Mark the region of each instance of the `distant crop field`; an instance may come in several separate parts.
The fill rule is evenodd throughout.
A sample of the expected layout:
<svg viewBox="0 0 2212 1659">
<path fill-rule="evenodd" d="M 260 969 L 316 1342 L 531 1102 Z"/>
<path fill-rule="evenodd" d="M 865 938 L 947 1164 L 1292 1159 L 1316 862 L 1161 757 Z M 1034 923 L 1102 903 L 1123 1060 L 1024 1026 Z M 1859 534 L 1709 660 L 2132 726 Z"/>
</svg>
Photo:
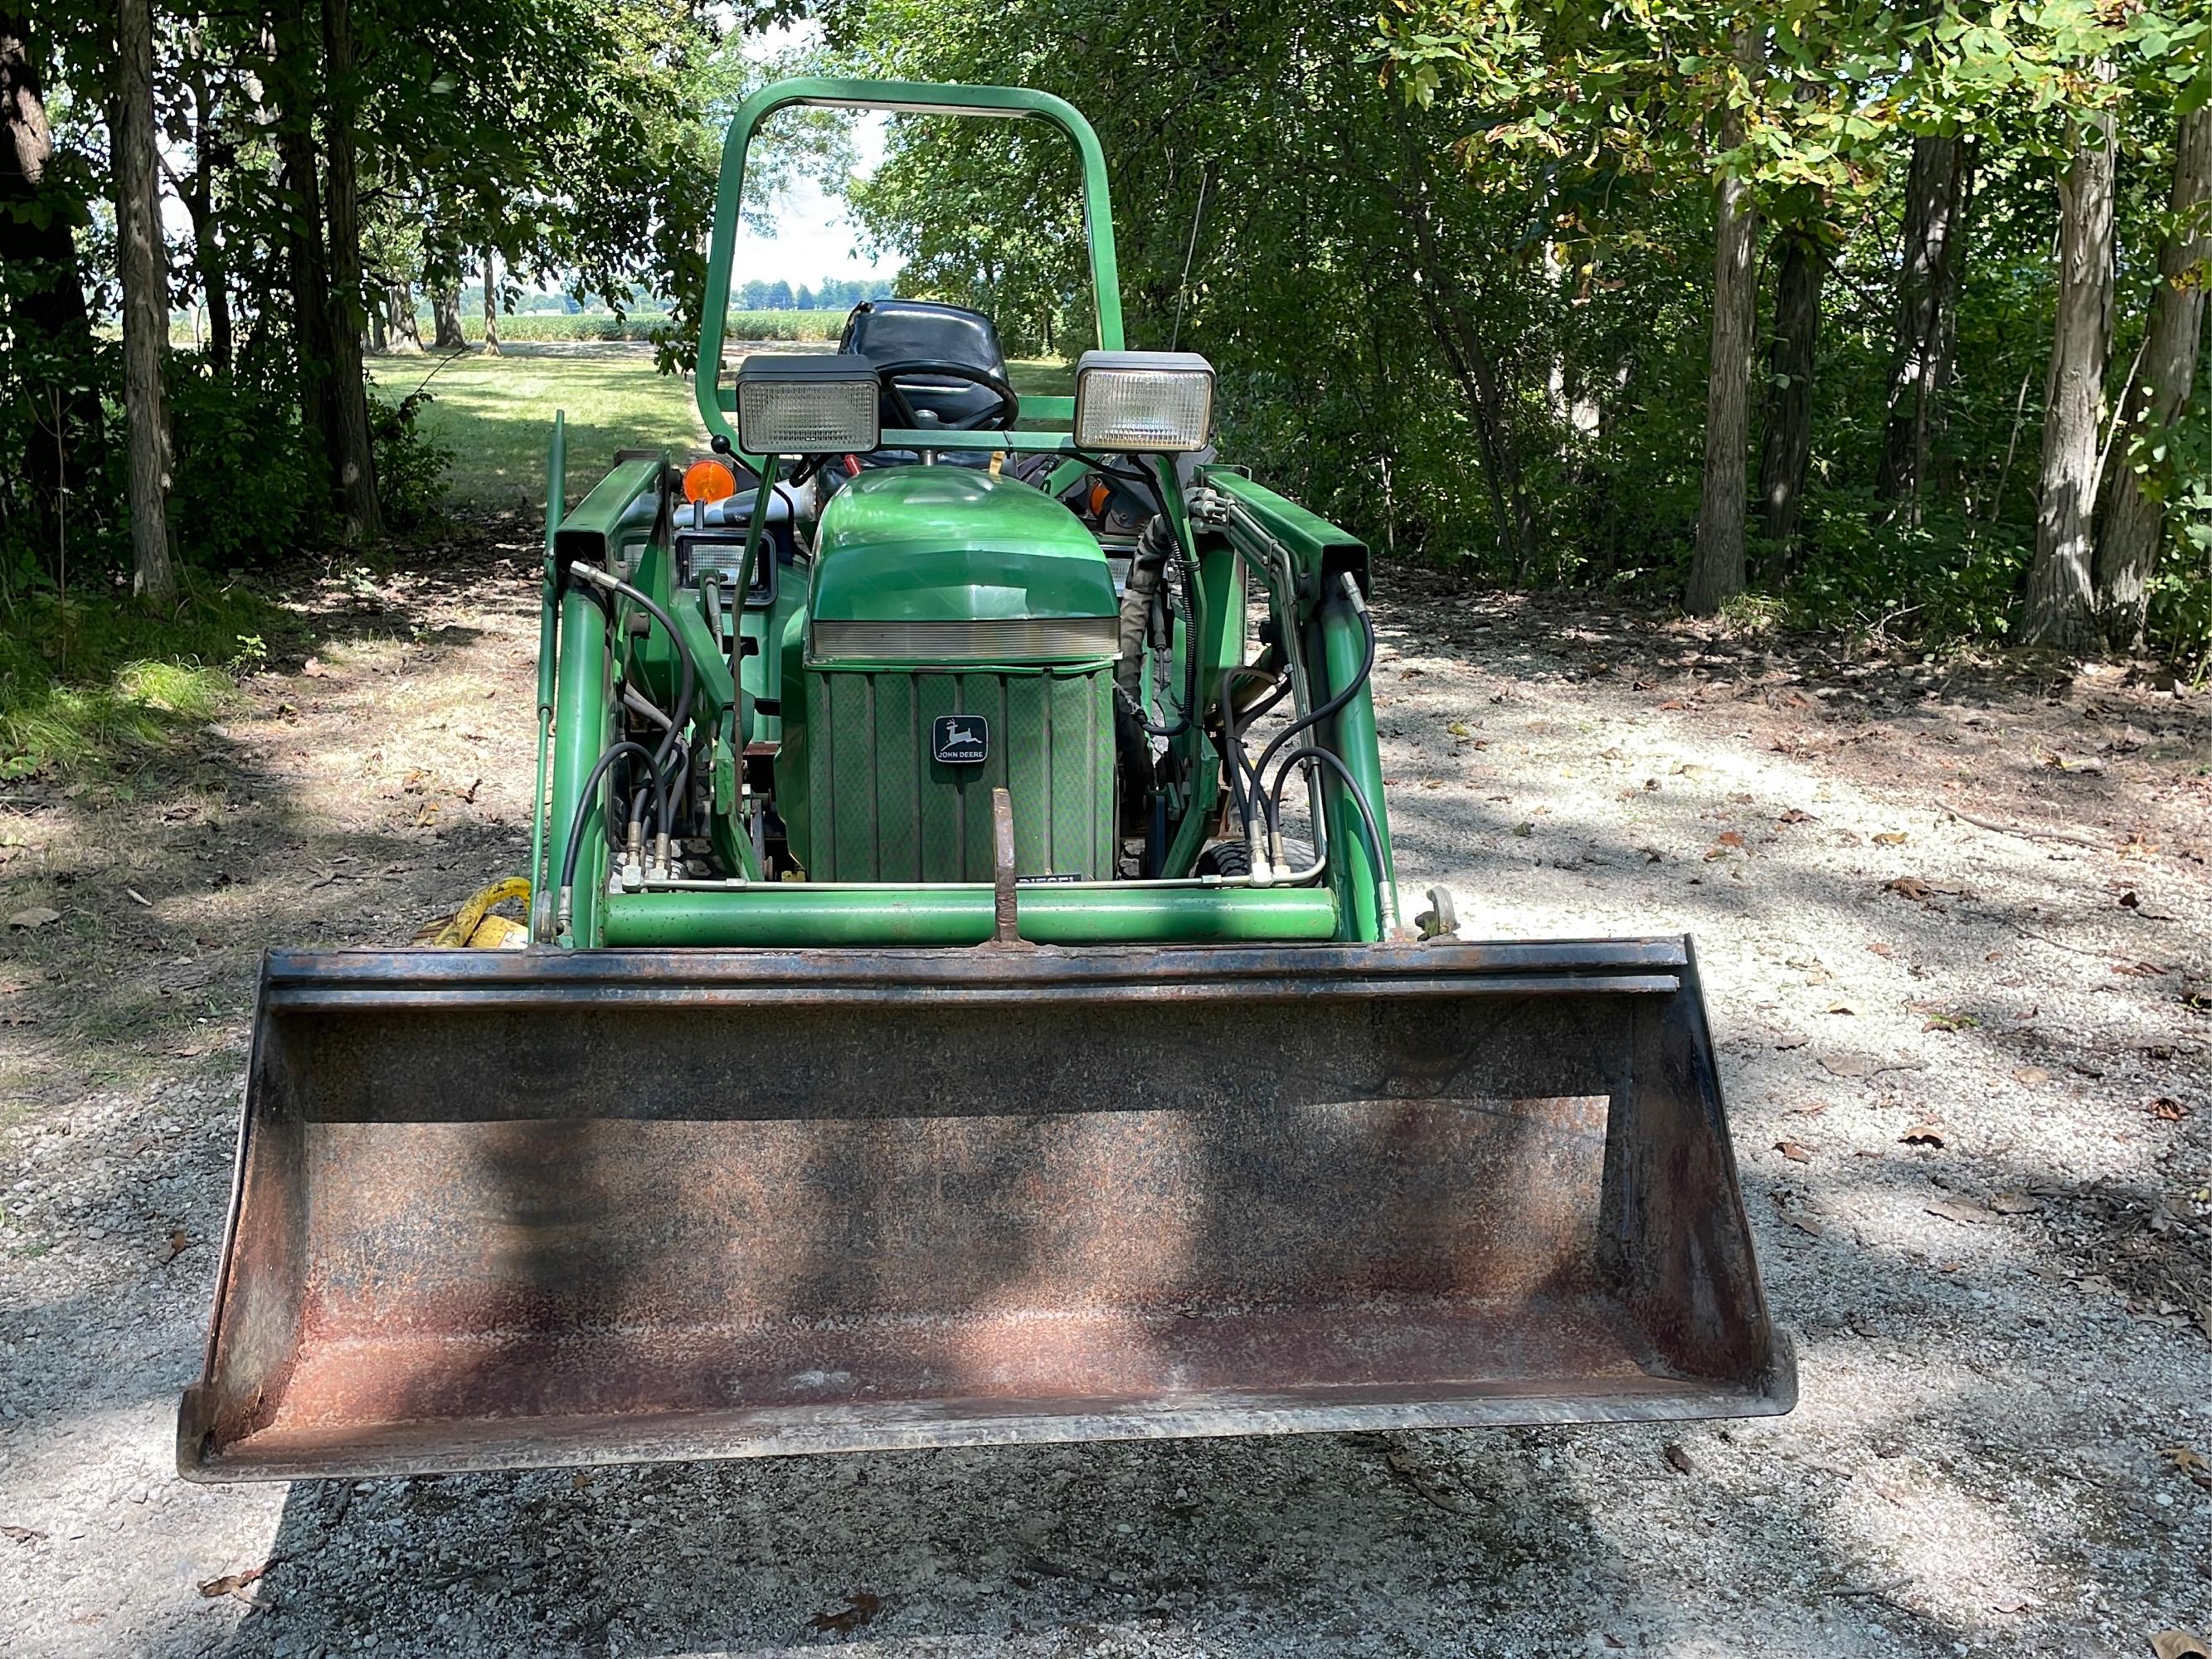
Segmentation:
<svg viewBox="0 0 2212 1659">
<path fill-rule="evenodd" d="M 646 341 L 668 320 L 665 314 L 633 313 L 619 320 L 608 314 L 533 313 L 501 316 L 498 331 L 502 342 Z M 737 311 L 729 314 L 727 338 L 804 341 L 835 339 L 841 333 L 846 314 L 841 311 Z M 483 338 L 481 313 L 464 312 L 464 335 L 473 343 Z M 427 318 L 422 326 L 427 342 L 430 329 Z"/>
</svg>

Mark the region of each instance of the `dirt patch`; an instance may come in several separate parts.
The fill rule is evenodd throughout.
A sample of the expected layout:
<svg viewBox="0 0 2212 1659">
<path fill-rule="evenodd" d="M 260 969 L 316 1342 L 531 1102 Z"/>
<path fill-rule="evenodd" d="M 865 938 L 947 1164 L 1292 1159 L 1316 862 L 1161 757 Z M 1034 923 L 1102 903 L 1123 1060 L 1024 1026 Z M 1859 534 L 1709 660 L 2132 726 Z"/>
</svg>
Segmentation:
<svg viewBox="0 0 2212 1659">
<path fill-rule="evenodd" d="M 1432 881 L 1454 886 L 1468 933 L 1497 937 L 1692 931 L 1707 978 L 1748 1204 L 1777 1316 L 1798 1338 L 1804 1401 L 1789 1419 L 1711 1427 L 1431 1433 L 1020 1449 L 314 1486 L 200 1490 L 171 1474 L 174 1395 L 197 1373 L 258 953 L 265 943 L 392 943 L 526 854 L 535 618 L 526 539 L 459 545 L 401 579 L 331 574 L 301 594 L 327 643 L 242 690 L 240 705 L 155 787 L 19 801 L 1 815 L 0 912 L 58 912 L 0 940 L 0 1632 L 23 1654 L 778 1653 L 843 1640 L 877 1653 L 2141 1654 L 2152 1632 L 2212 1621 L 2212 1496 L 2177 1449 L 2212 1455 L 2212 705 L 2117 676 L 2075 683 L 2040 666 L 1872 659 L 1815 642 L 1746 641 L 1627 611 L 1474 595 L 1401 575 L 1385 592 L 1377 691 L 1407 908 Z"/>
</svg>

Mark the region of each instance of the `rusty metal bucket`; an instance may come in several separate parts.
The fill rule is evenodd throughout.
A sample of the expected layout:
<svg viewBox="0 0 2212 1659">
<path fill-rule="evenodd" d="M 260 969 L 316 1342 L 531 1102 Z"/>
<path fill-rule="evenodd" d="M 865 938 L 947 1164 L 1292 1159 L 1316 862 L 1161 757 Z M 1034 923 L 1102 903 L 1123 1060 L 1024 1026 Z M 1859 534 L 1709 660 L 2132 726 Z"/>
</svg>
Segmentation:
<svg viewBox="0 0 2212 1659">
<path fill-rule="evenodd" d="M 395 952 L 271 955 L 264 967 L 237 1178 L 204 1377 L 182 1401 L 179 1465 L 194 1480 L 282 1479 L 1025 1441 L 1779 1413 L 1794 1402 L 1794 1364 L 1760 1291 L 1687 940 L 1058 951 Z"/>
</svg>

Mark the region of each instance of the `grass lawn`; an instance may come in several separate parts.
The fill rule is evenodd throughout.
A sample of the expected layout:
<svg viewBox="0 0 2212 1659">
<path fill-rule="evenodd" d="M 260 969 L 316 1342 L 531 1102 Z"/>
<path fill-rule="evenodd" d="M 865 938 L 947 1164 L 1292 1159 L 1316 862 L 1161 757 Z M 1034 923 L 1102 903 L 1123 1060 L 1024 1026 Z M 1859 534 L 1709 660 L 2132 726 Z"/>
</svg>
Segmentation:
<svg viewBox="0 0 2212 1659">
<path fill-rule="evenodd" d="M 448 476 L 448 505 L 465 510 L 512 509 L 535 514 L 543 508 L 546 447 L 555 411 L 565 410 L 568 435 L 567 494 L 571 505 L 606 471 L 617 448 L 659 445 L 681 452 L 706 447 L 687 378 L 656 373 L 650 351 L 623 344 L 586 344 L 557 348 L 522 348 L 495 359 L 473 355 L 451 362 L 426 383 L 434 400 L 421 416 L 425 430 L 454 453 Z M 1009 368 L 1016 389 L 1027 395 L 1065 395 L 1073 390 L 1070 366 L 1060 361 L 1016 361 Z M 437 359 L 372 358 L 371 371 L 386 397 L 402 397 L 423 382 Z"/>
<path fill-rule="evenodd" d="M 373 358 L 370 370 L 386 397 L 404 397 L 436 369 L 426 386 L 433 399 L 420 418 L 427 432 L 453 452 L 447 505 L 465 510 L 514 509 L 535 514 L 543 509 L 547 446 L 556 410 L 566 415 L 568 498 L 572 504 L 611 466 L 617 448 L 658 445 L 681 452 L 705 446 L 687 378 L 658 374 L 650 350 L 627 345 L 578 345 L 555 349 L 517 350 L 494 359 L 471 354 L 437 368 L 437 358 Z"/>
</svg>

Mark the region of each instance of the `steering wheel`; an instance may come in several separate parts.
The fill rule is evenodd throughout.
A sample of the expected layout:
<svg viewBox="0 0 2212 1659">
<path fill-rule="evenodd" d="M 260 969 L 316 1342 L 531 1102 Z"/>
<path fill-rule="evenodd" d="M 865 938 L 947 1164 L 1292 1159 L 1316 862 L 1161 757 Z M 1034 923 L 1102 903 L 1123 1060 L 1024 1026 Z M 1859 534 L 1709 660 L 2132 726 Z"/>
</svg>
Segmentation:
<svg viewBox="0 0 2212 1659">
<path fill-rule="evenodd" d="M 945 431 L 968 431 L 991 428 L 1009 428 L 1018 416 L 1019 396 L 1007 381 L 989 372 L 966 364 L 915 358 L 877 366 L 884 393 L 908 429 L 919 429 L 926 427 L 898 381 L 925 377 L 959 380 L 994 393 L 995 404 L 955 422 L 929 422 Z"/>
</svg>

